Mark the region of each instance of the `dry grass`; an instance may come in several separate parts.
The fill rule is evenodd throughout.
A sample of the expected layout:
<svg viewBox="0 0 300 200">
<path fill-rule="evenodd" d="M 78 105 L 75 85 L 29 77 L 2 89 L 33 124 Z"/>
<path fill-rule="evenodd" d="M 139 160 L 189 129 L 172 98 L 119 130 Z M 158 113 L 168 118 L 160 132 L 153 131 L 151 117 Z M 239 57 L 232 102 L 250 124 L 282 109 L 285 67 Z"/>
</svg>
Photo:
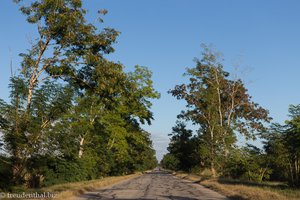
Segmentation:
<svg viewBox="0 0 300 200">
<path fill-rule="evenodd" d="M 232 199 L 241 200 L 287 200 L 288 198 L 275 192 L 269 191 L 259 187 L 255 186 L 240 185 L 219 183 L 218 181 L 214 180 L 205 180 L 200 182 L 202 183 L 201 184 L 209 188 L 219 192 Z"/>
<path fill-rule="evenodd" d="M 277 184 L 272 183 L 256 184 L 248 183 L 244 183 L 237 181 L 229 181 L 203 178 L 202 176 L 195 175 L 191 174 L 181 173 L 177 173 L 176 176 L 185 179 L 198 183 L 206 187 L 216 191 L 234 200 L 293 200 L 300 199 L 300 189 L 293 189 L 285 187 L 282 187 Z"/>
<path fill-rule="evenodd" d="M 189 180 L 195 182 L 200 182 L 202 179 L 203 178 L 199 176 L 194 174 L 189 174 L 182 172 L 176 172 L 176 176 L 180 178 Z"/>
<path fill-rule="evenodd" d="M 89 191 L 93 191 L 106 186 L 114 184 L 120 182 L 124 180 L 128 180 L 139 176 L 141 175 L 141 173 L 137 173 L 135 174 L 123 176 L 109 177 L 88 181 L 76 182 L 72 183 L 60 184 L 47 187 L 41 189 L 37 192 L 48 192 L 57 193 L 56 197 L 55 195 L 55 200 L 62 200 L 73 199 L 77 196 Z"/>
</svg>

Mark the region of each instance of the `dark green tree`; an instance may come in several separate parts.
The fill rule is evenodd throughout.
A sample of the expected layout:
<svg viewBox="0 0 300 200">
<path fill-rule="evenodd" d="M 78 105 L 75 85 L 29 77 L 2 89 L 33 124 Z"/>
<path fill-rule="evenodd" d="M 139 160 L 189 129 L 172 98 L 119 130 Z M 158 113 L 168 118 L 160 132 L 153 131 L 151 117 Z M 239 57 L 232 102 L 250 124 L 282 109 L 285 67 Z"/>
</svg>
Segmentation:
<svg viewBox="0 0 300 200">
<path fill-rule="evenodd" d="M 171 170 L 178 170 L 180 169 L 179 165 L 179 161 L 178 158 L 174 157 L 176 156 L 170 153 L 168 153 L 164 155 L 162 160 L 161 160 L 160 164 L 163 168 Z"/>
<path fill-rule="evenodd" d="M 279 180 L 285 179 L 284 180 L 288 179 L 290 185 L 296 186 L 300 186 L 300 165 L 299 161 L 300 157 L 300 131 L 299 127 L 300 123 L 300 105 L 290 105 L 289 109 L 289 113 L 290 119 L 286 121 L 285 125 L 281 125 L 277 124 L 273 125 L 269 131 L 265 134 L 263 136 L 266 140 L 264 147 L 269 158 L 272 162 L 271 166 L 273 170 L 273 174 L 270 176 L 276 179 Z"/>
<path fill-rule="evenodd" d="M 193 138 L 192 130 L 188 130 L 183 122 L 178 122 L 174 128 L 173 126 L 173 132 L 169 135 L 171 136 L 170 143 L 167 149 L 168 149 L 169 153 L 175 157 L 178 161 L 178 166 L 177 164 L 178 169 L 186 171 L 190 171 L 192 167 L 198 164 L 198 161 L 197 156 L 195 153 L 197 149 L 197 142 L 196 144 L 197 139 Z"/>
</svg>

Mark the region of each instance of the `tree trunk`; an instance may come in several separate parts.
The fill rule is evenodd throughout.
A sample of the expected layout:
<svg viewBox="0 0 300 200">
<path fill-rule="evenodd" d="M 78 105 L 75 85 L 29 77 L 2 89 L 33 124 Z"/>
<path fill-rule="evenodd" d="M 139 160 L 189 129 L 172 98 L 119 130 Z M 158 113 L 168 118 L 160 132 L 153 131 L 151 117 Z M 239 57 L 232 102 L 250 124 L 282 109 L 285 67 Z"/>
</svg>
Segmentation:
<svg viewBox="0 0 300 200">
<path fill-rule="evenodd" d="M 259 182 L 262 182 L 265 174 L 268 168 L 266 167 L 267 168 L 262 168 L 261 170 L 261 174 L 259 178 Z"/>
<path fill-rule="evenodd" d="M 298 162 L 297 157 L 294 162 L 294 170 L 295 184 L 298 185 L 299 185 L 299 179 L 298 166 Z"/>
<path fill-rule="evenodd" d="M 210 146 L 211 144 L 210 149 L 210 162 L 211 162 L 210 164 L 212 176 L 215 178 L 216 176 L 216 172 L 214 164 L 214 155 L 215 157 L 214 152 L 215 154 L 214 150 L 215 152 L 214 145 L 214 133 L 212 128 L 210 131 L 211 142 Z"/>
<path fill-rule="evenodd" d="M 84 137 L 81 137 L 80 142 L 79 153 L 78 154 L 79 158 L 81 158 L 83 154 L 83 147 L 84 141 Z"/>
<path fill-rule="evenodd" d="M 212 177 L 215 178 L 216 176 L 216 172 L 215 168 L 214 163 L 215 162 L 211 161 L 211 169 Z"/>
<path fill-rule="evenodd" d="M 34 86 L 33 83 L 32 84 L 30 80 L 29 90 L 28 88 L 27 104 L 27 110 L 26 108 L 27 112 L 30 108 L 31 106 L 31 104 L 33 93 Z"/>
</svg>

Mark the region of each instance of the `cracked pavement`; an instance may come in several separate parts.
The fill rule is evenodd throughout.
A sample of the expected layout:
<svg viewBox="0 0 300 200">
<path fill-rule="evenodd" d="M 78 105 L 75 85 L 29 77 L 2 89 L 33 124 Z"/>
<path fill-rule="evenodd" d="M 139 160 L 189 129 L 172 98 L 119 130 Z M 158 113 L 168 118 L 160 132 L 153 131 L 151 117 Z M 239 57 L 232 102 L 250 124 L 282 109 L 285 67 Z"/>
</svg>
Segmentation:
<svg viewBox="0 0 300 200">
<path fill-rule="evenodd" d="M 225 196 L 206 188 L 196 183 L 181 179 L 172 175 L 172 174 L 162 171 L 155 170 L 149 173 L 143 175 L 139 177 L 129 180 L 91 192 L 88 192 L 80 196 L 79 199 L 90 199 L 113 200 L 122 200 L 120 199 L 136 200 L 140 199 L 151 200 L 161 199 L 162 200 L 229 200 Z"/>
</svg>

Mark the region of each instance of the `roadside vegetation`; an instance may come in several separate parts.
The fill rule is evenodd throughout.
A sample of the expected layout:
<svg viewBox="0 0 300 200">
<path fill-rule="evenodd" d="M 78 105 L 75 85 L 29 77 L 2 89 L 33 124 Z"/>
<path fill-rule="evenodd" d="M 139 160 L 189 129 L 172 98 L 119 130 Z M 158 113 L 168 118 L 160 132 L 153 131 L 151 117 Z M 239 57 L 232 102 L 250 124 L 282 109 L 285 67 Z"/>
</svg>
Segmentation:
<svg viewBox="0 0 300 200">
<path fill-rule="evenodd" d="M 215 178 L 215 179 L 205 176 L 205 174 L 201 175 L 194 174 L 183 172 L 175 173 L 177 177 L 191 181 L 202 185 L 206 187 L 216 191 L 234 200 L 264 200 L 268 199 L 281 200 L 295 200 L 300 198 L 300 189 L 296 188 L 292 188 L 287 185 L 288 184 L 283 182 L 265 181 L 260 183 L 258 182 L 243 181 L 239 180 L 219 178 Z"/>
<path fill-rule="evenodd" d="M 183 171 L 200 175 L 204 178 L 213 180 L 200 181 L 204 185 L 219 190 L 225 194 L 234 191 L 246 199 L 281 199 L 276 197 L 277 193 L 288 198 L 299 198 L 300 152 L 300 105 L 289 105 L 289 117 L 283 125 L 273 123 L 268 111 L 252 100 L 242 80 L 225 71 L 219 54 L 204 46 L 202 58 L 196 60 L 196 67 L 188 68 L 185 74 L 189 79 L 188 83 L 175 86 L 170 92 L 175 98 L 186 102 L 186 108 L 178 116 L 178 121 L 173 130 L 168 148 L 168 152 L 161 161 L 161 165 L 165 168 L 177 171 Z M 243 146 L 236 145 L 238 135 L 242 135 L 247 141 L 260 138 L 263 142 L 262 149 L 248 143 Z M 193 131 L 187 128 L 186 122 L 192 123 L 197 129 Z M 269 191 L 262 193 L 262 197 L 256 197 L 260 191 Z M 272 191 L 276 192 L 276 196 L 272 197 Z M 275 187 L 274 182 L 282 183 Z M 248 194 L 243 195 L 243 191 Z M 263 198 L 263 194 L 268 195 Z M 248 193 L 244 191 L 249 189 Z"/>
<path fill-rule="evenodd" d="M 94 191 L 100 188 L 107 186 L 127 180 L 140 176 L 139 172 L 134 174 L 122 176 L 112 176 L 94 180 L 77 182 L 60 184 L 55 185 L 38 189 L 31 189 L 31 192 L 39 192 L 37 193 L 50 192 L 54 194 L 55 194 L 55 199 L 59 200 L 68 199 L 74 199 L 79 196 L 85 193 L 85 192 Z M 25 190 L 28 192 L 28 189 Z"/>
<path fill-rule="evenodd" d="M 96 179 L 107 176 L 123 175 L 154 168 L 157 164 L 155 153 L 150 138 L 150 134 L 141 128 L 141 124 L 151 124 L 153 117 L 150 100 L 159 98 L 159 93 L 155 90 L 151 79 L 152 73 L 146 67 L 136 66 L 134 70 L 124 70 L 125 66 L 105 59 L 105 55 L 114 52 L 113 46 L 120 32 L 110 28 L 102 28 L 102 18 L 108 11 L 99 10 L 99 24 L 93 24 L 84 17 L 87 12 L 82 6 L 82 0 L 68 0 L 62 1 L 44 0 L 29 1 L 15 0 L 28 23 L 36 27 L 36 39 L 32 41 L 26 52 L 20 54 L 23 60 L 18 71 L 11 75 L 9 87 L 10 91 L 10 101 L 0 100 L 0 130 L 2 137 L 0 141 L 0 191 L 12 191 L 19 187 L 32 188 L 39 188 L 56 184 Z"/>
</svg>

